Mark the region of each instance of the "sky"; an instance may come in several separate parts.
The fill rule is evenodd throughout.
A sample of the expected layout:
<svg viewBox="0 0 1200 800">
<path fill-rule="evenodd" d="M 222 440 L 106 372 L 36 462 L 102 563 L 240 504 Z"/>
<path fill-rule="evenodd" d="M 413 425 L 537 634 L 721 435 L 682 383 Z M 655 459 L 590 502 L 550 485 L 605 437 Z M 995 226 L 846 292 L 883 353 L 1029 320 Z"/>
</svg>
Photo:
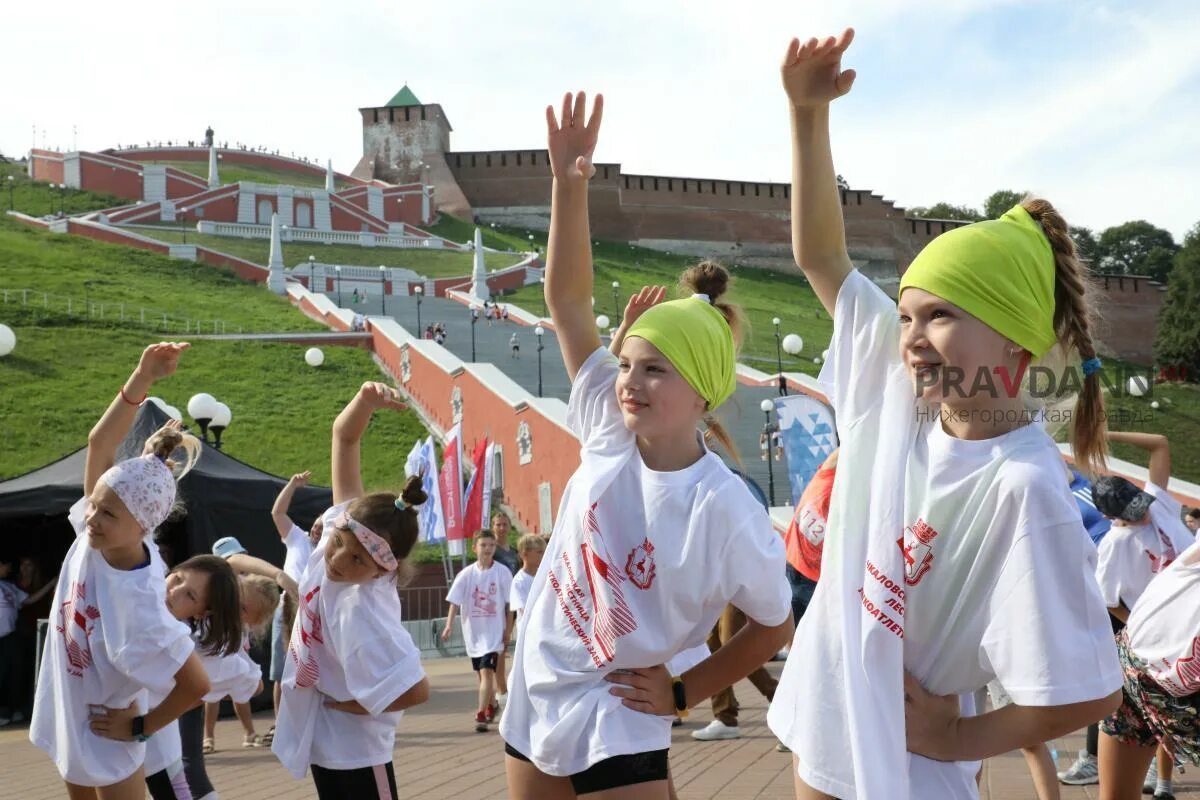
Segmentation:
<svg viewBox="0 0 1200 800">
<path fill-rule="evenodd" d="M 1044 0 L 821 0 L 642 0 L 413 3 L 377 0 L 209 0 L 184 4 L 129 0 L 119 5 L 63 0 L 52 9 L 25 2 L 1 11 L 0 151 L 12 156 L 42 145 L 95 150 L 120 143 L 201 138 L 211 124 L 219 140 L 240 141 L 303 154 L 349 173 L 362 153 L 359 107 L 383 105 L 406 81 L 423 103 L 440 103 L 454 128 L 450 145 L 459 151 L 545 147 L 545 107 L 570 90 L 604 91 L 606 111 L 596 158 L 635 173 L 743 180 L 789 179 L 788 115 L 777 69 L 790 36 L 831 35 L 852 24 L 857 36 L 843 63 L 859 72 L 853 92 L 835 102 L 831 117 L 835 164 L 854 189 L 869 189 L 905 207 L 942 201 L 979 207 L 996 188 L 1035 192 L 1053 202 L 1071 223 L 1098 230 L 1132 219 L 1147 219 L 1180 239 L 1200 218 L 1200 4 L 1192 0 L 1105 2 Z"/>
</svg>

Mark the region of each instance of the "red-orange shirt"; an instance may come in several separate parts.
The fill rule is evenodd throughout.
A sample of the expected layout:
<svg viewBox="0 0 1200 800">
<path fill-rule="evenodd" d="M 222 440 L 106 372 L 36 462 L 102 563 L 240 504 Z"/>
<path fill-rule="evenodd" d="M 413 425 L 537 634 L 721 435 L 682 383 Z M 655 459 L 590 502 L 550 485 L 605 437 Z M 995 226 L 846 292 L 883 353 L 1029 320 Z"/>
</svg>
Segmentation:
<svg viewBox="0 0 1200 800">
<path fill-rule="evenodd" d="M 805 488 L 798 503 L 792 520 L 785 534 L 786 559 L 797 571 L 814 582 L 819 580 L 822 554 L 832 490 L 836 468 L 821 468 L 814 475 Z"/>
</svg>

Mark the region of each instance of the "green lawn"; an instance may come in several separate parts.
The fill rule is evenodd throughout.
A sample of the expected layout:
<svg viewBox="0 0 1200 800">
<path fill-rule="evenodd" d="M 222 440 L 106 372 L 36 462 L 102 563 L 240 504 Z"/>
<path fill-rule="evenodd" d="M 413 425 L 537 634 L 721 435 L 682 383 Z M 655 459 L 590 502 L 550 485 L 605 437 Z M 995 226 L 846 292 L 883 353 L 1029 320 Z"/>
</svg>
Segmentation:
<svg viewBox="0 0 1200 800">
<path fill-rule="evenodd" d="M 278 168 L 227 163 L 223 159 L 218 165 L 218 176 L 222 185 L 243 181 L 270 184 L 292 185 L 298 187 L 323 189 L 325 185 L 324 174 L 312 175 L 302 172 Z M 138 162 L 156 164 L 172 167 L 207 180 L 208 176 L 208 162 L 206 157 L 203 161 L 175 161 L 171 160 Z M 349 188 L 352 184 L 337 180 L 336 184 L 338 190 Z"/>
<path fill-rule="evenodd" d="M 93 241 L 82 237 L 54 234 L 0 218 L 0 289 L 8 292 L 6 304 L 0 292 L 0 318 L 30 325 L 75 325 L 84 315 L 85 297 L 95 323 L 129 328 L 133 322 L 122 323 L 120 303 L 124 303 L 126 320 L 141 319 L 139 308 L 154 310 L 155 324 L 161 326 L 162 314 L 167 314 L 171 331 L 182 332 L 181 320 L 223 321 L 226 329 L 265 332 L 325 329 L 292 309 L 286 299 L 220 269 L 136 249 Z M 71 315 L 66 312 L 70 297 Z"/>
<path fill-rule="evenodd" d="M 127 204 L 127 200 L 111 195 L 69 189 L 63 194 L 56 188 L 52 191 L 49 183 L 41 181 L 30 181 L 24 168 L 12 163 L 0 164 L 0 208 L 6 211 L 11 208 L 28 215 L 38 217 L 58 213 L 63 208 L 67 214 L 75 214 L 105 209 Z M 11 205 L 9 176 L 13 178 L 11 182 Z"/>
<path fill-rule="evenodd" d="M 379 247 L 361 247 L 353 245 L 293 242 L 283 244 L 285 264 L 290 267 L 303 262 L 311 255 L 320 263 L 350 265 L 404 267 L 427 277 L 469 276 L 473 266 L 473 254 L 452 251 Z M 186 236 L 187 243 L 201 245 L 263 265 L 269 261 L 270 240 L 218 236 L 188 232 Z M 151 231 L 138 228 L 137 232 L 163 241 L 181 242 L 185 236 L 177 227 L 161 226 L 160 230 Z M 520 256 L 489 253 L 484 255 L 487 269 L 500 269 L 518 263 Z"/>
</svg>

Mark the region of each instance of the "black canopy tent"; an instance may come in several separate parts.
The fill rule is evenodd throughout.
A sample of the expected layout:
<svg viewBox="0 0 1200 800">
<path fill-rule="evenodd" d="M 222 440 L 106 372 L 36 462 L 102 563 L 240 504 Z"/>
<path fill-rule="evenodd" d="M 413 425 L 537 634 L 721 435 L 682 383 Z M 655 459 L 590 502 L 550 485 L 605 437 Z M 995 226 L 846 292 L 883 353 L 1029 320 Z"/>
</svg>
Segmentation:
<svg viewBox="0 0 1200 800">
<path fill-rule="evenodd" d="M 179 485 L 185 509 L 183 516 L 164 525 L 158 538 L 169 547 L 168 563 L 175 563 L 192 555 L 211 552 L 212 543 L 225 536 L 236 536 L 250 553 L 280 565 L 286 554 L 270 516 L 271 506 L 286 480 L 257 469 L 205 443 L 200 460 Z M 53 463 L 0 484 L 0 552 L 37 555 L 52 575 L 74 537 L 66 518 L 70 508 L 82 495 L 85 449 L 80 449 Z M 118 460 L 139 455 L 146 439 L 170 418 L 154 403 L 145 403 L 138 412 L 133 428 L 118 450 Z M 305 529 L 333 502 L 329 488 L 309 486 L 298 489 L 288 512 L 295 523 Z"/>
</svg>

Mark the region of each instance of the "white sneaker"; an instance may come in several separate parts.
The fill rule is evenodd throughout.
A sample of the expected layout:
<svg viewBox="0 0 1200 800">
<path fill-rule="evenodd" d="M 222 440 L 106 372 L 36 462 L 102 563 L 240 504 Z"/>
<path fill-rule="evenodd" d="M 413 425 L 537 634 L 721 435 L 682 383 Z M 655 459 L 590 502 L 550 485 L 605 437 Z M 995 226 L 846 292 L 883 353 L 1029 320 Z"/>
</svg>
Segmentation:
<svg viewBox="0 0 1200 800">
<path fill-rule="evenodd" d="M 736 726 L 727 726 L 719 720 L 714 720 L 705 727 L 692 732 L 692 738 L 703 741 L 726 740 L 740 738 L 740 729 Z"/>
<path fill-rule="evenodd" d="M 1069 785 L 1089 785 L 1099 783 L 1098 776 L 1098 767 L 1096 758 L 1085 751 L 1081 750 L 1075 762 L 1065 771 L 1057 773 L 1058 778 L 1061 783 Z"/>
<path fill-rule="evenodd" d="M 508 694 L 506 693 L 498 693 L 495 695 L 495 699 L 500 708 L 503 710 L 506 706 Z"/>
</svg>

